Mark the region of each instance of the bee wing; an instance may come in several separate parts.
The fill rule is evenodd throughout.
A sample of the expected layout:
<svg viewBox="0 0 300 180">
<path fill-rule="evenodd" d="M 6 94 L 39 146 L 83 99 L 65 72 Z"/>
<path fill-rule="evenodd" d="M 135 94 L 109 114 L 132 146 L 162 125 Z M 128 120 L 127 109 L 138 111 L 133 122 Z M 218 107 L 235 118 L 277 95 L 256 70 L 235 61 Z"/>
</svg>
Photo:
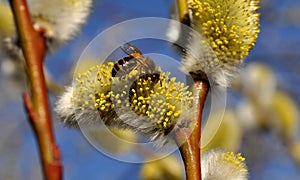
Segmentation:
<svg viewBox="0 0 300 180">
<path fill-rule="evenodd" d="M 127 55 L 134 54 L 140 54 L 138 55 L 142 56 L 142 54 L 140 50 L 132 44 L 130 43 L 125 43 L 124 45 L 120 47 Z"/>
</svg>

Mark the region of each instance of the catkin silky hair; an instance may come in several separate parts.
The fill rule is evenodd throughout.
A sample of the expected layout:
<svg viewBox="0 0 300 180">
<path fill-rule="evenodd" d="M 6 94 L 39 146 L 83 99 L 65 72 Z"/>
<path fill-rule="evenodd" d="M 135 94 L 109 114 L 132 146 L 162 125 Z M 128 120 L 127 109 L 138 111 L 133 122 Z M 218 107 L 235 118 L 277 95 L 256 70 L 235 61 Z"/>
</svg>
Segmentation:
<svg viewBox="0 0 300 180">
<path fill-rule="evenodd" d="M 223 179 L 230 180 L 247 180 L 248 178 L 248 171 L 247 167 L 245 163 L 245 159 L 240 153 L 236 154 L 232 152 L 227 152 L 223 150 L 211 150 L 208 152 L 203 154 L 201 158 L 201 167 L 202 179 L 205 180 L 225 180 Z"/>
<path fill-rule="evenodd" d="M 202 38 L 200 41 L 196 39 L 194 34 L 190 36 L 188 43 L 187 54 L 183 61 L 183 70 L 187 73 L 193 72 L 198 74 L 202 72 L 208 76 L 211 84 L 216 84 L 225 87 L 229 86 L 232 79 L 234 79 L 238 73 L 243 60 L 249 53 L 255 44 L 259 31 L 259 14 L 256 12 L 258 8 L 258 0 L 230 0 L 226 1 L 198 0 L 190 0 L 189 3 L 192 13 L 192 28 L 199 33 Z"/>
<path fill-rule="evenodd" d="M 80 30 L 82 26 L 87 20 L 87 18 L 90 13 L 92 4 L 92 0 L 53 0 L 49 1 L 45 0 L 32 0 L 28 2 L 31 20 L 35 29 L 42 32 L 44 35 L 48 52 L 52 52 L 68 42 L 76 36 Z M 0 37 L 3 43 L 2 47 L 7 54 L 12 58 L 22 59 L 23 57 L 22 53 L 18 44 L 18 39 L 11 10 L 8 5 L 1 2 L 0 7 L 1 11 L 0 18 L 2 19 L 0 22 Z M 2 9 L 6 11 L 2 15 Z"/>
<path fill-rule="evenodd" d="M 193 112 L 193 97 L 191 92 L 180 82 L 176 82 L 176 78 L 169 78 L 170 74 L 157 69 L 160 74 L 158 82 L 153 82 L 150 76 L 139 76 L 137 79 L 131 80 L 127 78 L 132 76 L 130 73 L 123 77 L 112 77 L 112 70 L 114 63 L 110 62 L 108 63 L 99 65 L 91 68 L 87 71 L 78 75 L 72 87 L 68 87 L 65 92 L 58 100 L 55 108 L 62 121 L 68 126 L 77 126 L 81 124 L 91 126 L 101 121 L 109 127 L 113 127 L 126 129 L 130 129 L 145 136 L 151 141 L 157 141 L 157 146 L 162 146 L 171 140 L 168 135 L 174 130 L 192 120 Z"/>
</svg>

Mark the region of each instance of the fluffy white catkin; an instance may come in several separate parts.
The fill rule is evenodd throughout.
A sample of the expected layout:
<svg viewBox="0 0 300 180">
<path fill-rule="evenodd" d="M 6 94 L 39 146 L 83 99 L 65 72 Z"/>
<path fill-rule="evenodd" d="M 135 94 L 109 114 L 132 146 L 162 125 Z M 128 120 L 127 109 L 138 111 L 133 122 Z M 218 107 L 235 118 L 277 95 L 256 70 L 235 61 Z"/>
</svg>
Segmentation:
<svg viewBox="0 0 300 180">
<path fill-rule="evenodd" d="M 88 71 L 79 74 L 74 82 L 73 87 L 67 88 L 66 92 L 61 96 L 56 105 L 55 109 L 64 124 L 71 127 L 80 125 L 91 126 L 103 122 L 106 126 L 124 129 L 130 129 L 143 135 L 151 141 L 156 141 L 157 146 L 162 146 L 172 141 L 170 137 L 171 132 L 191 120 L 193 110 L 192 106 L 193 98 L 192 93 L 187 90 L 183 83 L 177 82 L 175 78 L 168 78 L 169 74 L 158 70 L 160 74 L 158 82 L 153 82 L 151 75 L 147 78 L 142 76 L 133 81 L 129 80 L 134 71 L 123 77 L 112 77 L 112 70 L 114 63 L 111 62 L 91 67 Z"/>
<path fill-rule="evenodd" d="M 75 37 L 81 29 L 83 24 L 87 21 L 87 18 L 90 13 L 93 0 L 53 0 L 49 1 L 45 0 L 29 0 L 28 3 L 30 13 L 33 24 L 35 29 L 43 32 L 46 40 L 47 52 L 52 52 L 60 47 Z M 22 53 L 18 44 L 18 38 L 16 33 L 16 29 L 14 24 L 14 20 L 10 9 L 8 3 L 0 2 L 0 10 L 6 10 L 1 12 L 0 13 L 0 37 L 2 42 L 2 47 L 7 54 L 13 59 L 19 59 L 23 58 Z"/>
<path fill-rule="evenodd" d="M 259 32 L 259 15 L 257 12 L 259 0 L 229 0 L 225 1 L 217 0 L 211 1 L 213 0 L 187 0 L 191 12 L 190 17 L 192 23 L 191 26 L 194 31 L 191 31 L 187 33 L 180 33 L 179 27 L 175 26 L 171 23 L 170 28 L 167 34 L 168 38 L 173 42 L 182 39 L 186 39 L 186 44 L 184 44 L 184 48 L 186 48 L 186 55 L 183 60 L 183 71 L 187 73 L 206 74 L 211 85 L 219 85 L 223 87 L 228 87 L 232 81 L 237 75 L 245 57 L 249 54 L 251 50 L 254 46 Z M 190 34 L 188 38 L 179 36 L 187 35 L 185 34 Z"/>
<path fill-rule="evenodd" d="M 245 163 L 245 159 L 240 153 L 236 154 L 232 152 L 227 152 L 223 150 L 212 150 L 202 155 L 201 160 L 201 166 L 202 180 L 247 180 L 248 178 L 248 171 Z"/>
<path fill-rule="evenodd" d="M 77 35 L 82 26 L 86 21 L 88 16 L 90 13 L 92 4 L 92 0 L 50 0 L 52 1 L 44 0 L 30 0 L 29 3 L 29 7 L 33 23 L 35 28 L 37 29 L 41 28 L 45 31 L 45 35 L 47 39 L 47 45 L 50 50 L 55 49 L 67 42 L 73 38 Z"/>
</svg>

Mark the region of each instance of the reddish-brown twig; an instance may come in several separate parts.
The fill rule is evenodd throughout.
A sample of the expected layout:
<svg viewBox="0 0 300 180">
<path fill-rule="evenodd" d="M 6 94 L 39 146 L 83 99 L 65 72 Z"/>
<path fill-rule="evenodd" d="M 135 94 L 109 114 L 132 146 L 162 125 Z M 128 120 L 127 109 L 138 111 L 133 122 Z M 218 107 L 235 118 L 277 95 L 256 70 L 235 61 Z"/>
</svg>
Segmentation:
<svg viewBox="0 0 300 180">
<path fill-rule="evenodd" d="M 52 127 L 47 94 L 43 69 L 44 58 L 45 54 L 45 41 L 42 32 L 36 31 L 33 27 L 27 5 L 26 0 L 11 0 L 10 2 L 12 7 L 20 41 L 25 60 L 25 69 L 26 69 L 31 91 L 31 98 L 26 92 L 23 96 L 25 105 L 29 118 L 29 120 L 34 130 L 38 142 L 40 153 L 41 162 L 43 167 L 43 171 L 45 179 L 54 180 L 62 179 L 62 168 L 59 150 L 55 142 Z"/>
<path fill-rule="evenodd" d="M 179 149 L 185 166 L 186 178 L 188 180 L 201 180 L 201 165 L 200 146 L 201 130 L 201 126 L 202 114 L 206 97 L 209 89 L 209 84 L 206 78 L 204 79 L 200 79 L 194 78 L 195 81 L 194 86 L 194 91 L 193 89 L 195 100 L 194 98 L 194 103 L 197 108 L 197 113 L 195 118 L 195 122 L 192 128 L 194 129 L 187 128 L 183 128 L 179 129 L 176 133 L 176 140 L 179 146 Z"/>
</svg>

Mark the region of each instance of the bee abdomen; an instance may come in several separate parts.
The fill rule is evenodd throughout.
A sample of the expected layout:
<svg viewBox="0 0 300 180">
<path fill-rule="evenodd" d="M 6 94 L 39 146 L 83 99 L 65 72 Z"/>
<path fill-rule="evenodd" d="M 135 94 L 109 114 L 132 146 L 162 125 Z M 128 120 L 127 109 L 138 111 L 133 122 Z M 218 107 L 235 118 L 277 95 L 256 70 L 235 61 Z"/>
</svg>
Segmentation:
<svg viewBox="0 0 300 180">
<path fill-rule="evenodd" d="M 135 66 L 136 62 L 134 59 L 135 58 L 131 55 L 129 55 L 125 57 L 120 59 L 120 60 L 115 63 L 113 68 L 112 71 L 112 77 L 120 76 L 124 75 L 132 70 L 133 67 Z"/>
</svg>

